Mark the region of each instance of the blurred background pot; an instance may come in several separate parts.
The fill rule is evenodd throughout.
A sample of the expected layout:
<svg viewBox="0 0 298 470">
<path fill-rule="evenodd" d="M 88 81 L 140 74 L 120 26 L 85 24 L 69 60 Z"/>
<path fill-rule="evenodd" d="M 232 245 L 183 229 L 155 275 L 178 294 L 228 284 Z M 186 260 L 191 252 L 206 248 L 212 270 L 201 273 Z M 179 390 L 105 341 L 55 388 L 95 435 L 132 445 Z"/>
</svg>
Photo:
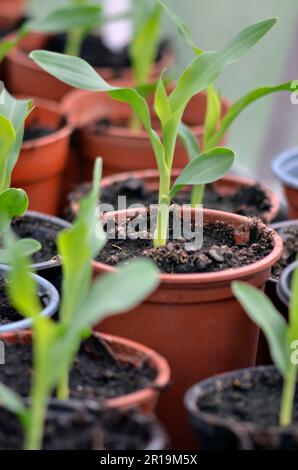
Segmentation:
<svg viewBox="0 0 298 470">
<path fill-rule="evenodd" d="M 274 174 L 279 180 L 283 185 L 284 191 L 287 199 L 290 219 L 298 219 L 298 148 L 296 147 L 288 150 L 278 155 L 275 159 L 272 164 L 272 169 Z"/>
</svg>

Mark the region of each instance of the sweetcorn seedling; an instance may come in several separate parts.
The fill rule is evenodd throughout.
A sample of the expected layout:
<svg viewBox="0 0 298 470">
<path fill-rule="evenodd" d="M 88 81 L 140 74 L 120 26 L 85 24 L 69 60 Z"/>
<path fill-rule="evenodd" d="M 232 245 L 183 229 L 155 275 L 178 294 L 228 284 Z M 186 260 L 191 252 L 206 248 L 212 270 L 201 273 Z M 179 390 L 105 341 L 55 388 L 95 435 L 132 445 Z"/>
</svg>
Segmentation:
<svg viewBox="0 0 298 470">
<path fill-rule="evenodd" d="M 136 88 L 127 88 L 112 86 L 100 77 L 96 71 L 82 59 L 44 51 L 34 51 L 29 55 L 39 66 L 58 79 L 74 87 L 84 89 L 108 93 L 113 99 L 127 103 L 140 119 L 147 133 L 153 149 L 159 171 L 160 178 L 157 223 L 154 239 L 155 247 L 164 246 L 167 241 L 169 218 L 169 207 L 172 199 L 183 186 L 190 185 L 204 187 L 205 184 L 215 181 L 227 173 L 233 163 L 235 154 L 232 150 L 219 147 L 209 149 L 194 157 L 184 169 L 172 186 L 171 177 L 176 143 L 184 112 L 189 102 L 193 96 L 211 86 L 228 65 L 238 61 L 275 25 L 276 19 L 270 19 L 248 27 L 242 31 L 225 46 L 216 51 L 202 53 L 196 57 L 180 76 L 177 84 L 169 96 L 167 95 L 162 74 L 156 87 L 154 105 L 156 114 L 160 122 L 161 136 L 153 129 L 149 107 L 146 101 L 140 94 Z"/>
<path fill-rule="evenodd" d="M 11 188 L 11 178 L 12 172 L 19 158 L 24 132 L 24 123 L 32 108 L 32 104 L 30 100 L 21 100 L 13 98 L 4 88 L 0 94 L 0 245 L 1 247 L 3 234 L 8 228 L 13 217 L 24 215 L 28 207 L 28 198 L 26 193 L 23 189 L 15 188 Z M 30 239 L 24 239 L 19 241 L 28 254 L 32 254 L 40 249 L 39 243 Z M 6 259 L 5 250 L 0 249 L 0 263 L 6 263 Z"/>
<path fill-rule="evenodd" d="M 187 150 L 190 159 L 200 151 L 204 152 L 218 145 L 226 133 L 237 118 L 246 108 L 258 100 L 268 95 L 283 91 L 293 92 L 292 81 L 274 86 L 263 86 L 250 91 L 235 102 L 224 116 L 222 116 L 221 103 L 220 94 L 213 83 L 208 86 L 207 91 L 207 106 L 204 127 L 204 141 L 201 149 L 199 149 L 199 145 L 197 140 L 190 130 L 186 125 L 182 124 L 179 131 L 179 135 Z M 204 53 L 196 44 L 187 25 L 165 4 L 163 0 L 155 0 L 163 9 L 176 26 L 180 34 L 193 51 L 198 56 Z M 193 189 L 191 200 L 192 207 L 195 207 L 203 202 L 204 192 L 204 186 L 200 185 L 196 185 Z M 277 19 L 272 19 L 272 27 L 277 21 Z"/>
<path fill-rule="evenodd" d="M 296 386 L 298 367 L 297 355 L 294 350 L 298 344 L 298 267 L 294 273 L 292 281 L 292 292 L 289 310 L 289 320 L 288 325 L 284 318 L 277 310 L 269 298 L 264 293 L 252 286 L 241 282 L 233 282 L 232 288 L 235 295 L 253 322 L 260 327 L 267 339 L 269 346 L 272 359 L 276 367 L 281 374 L 284 382 L 280 410 L 280 426 L 285 427 L 291 425 L 293 414 L 293 406 Z"/>
<path fill-rule="evenodd" d="M 60 398 L 68 398 L 67 379 L 70 367 L 78 351 L 82 337 L 86 338 L 86 331 L 109 315 L 128 311 L 154 291 L 158 283 L 158 273 L 153 263 L 144 259 L 138 259 L 121 267 L 115 272 L 101 277 L 91 284 L 92 272 L 91 261 L 105 243 L 105 236 L 100 224 L 96 209 L 100 179 L 101 161 L 97 160 L 94 173 L 93 191 L 83 200 L 79 215 L 72 228 L 66 230 L 61 233 L 58 241 L 59 253 L 62 257 L 63 273 L 63 288 L 61 304 L 60 320 L 55 322 L 48 318 L 39 315 L 42 308 L 38 297 L 34 278 L 30 274 L 29 261 L 20 245 L 16 244 L 11 233 L 6 235 L 6 248 L 10 261 L 11 268 L 8 274 L 8 291 L 12 304 L 20 314 L 33 320 L 33 371 L 29 404 L 26 405 L 21 397 L 5 386 L 0 384 L 0 405 L 18 416 L 25 435 L 24 447 L 28 450 L 41 449 L 48 401 L 57 386 L 60 387 Z"/>
</svg>

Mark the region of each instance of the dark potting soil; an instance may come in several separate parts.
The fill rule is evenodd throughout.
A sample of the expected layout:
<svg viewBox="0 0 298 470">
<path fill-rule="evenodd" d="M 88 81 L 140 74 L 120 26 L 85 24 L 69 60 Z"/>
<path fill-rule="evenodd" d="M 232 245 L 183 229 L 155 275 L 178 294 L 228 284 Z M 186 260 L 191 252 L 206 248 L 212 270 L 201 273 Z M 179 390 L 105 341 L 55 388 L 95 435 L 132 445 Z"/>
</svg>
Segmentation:
<svg viewBox="0 0 298 470">
<path fill-rule="evenodd" d="M 34 140 L 43 137 L 54 134 L 54 133 L 58 130 L 54 128 L 37 125 L 34 125 L 29 127 L 25 128 L 24 135 L 24 141 Z"/>
<path fill-rule="evenodd" d="M 0 326 L 13 322 L 19 321 L 25 319 L 12 307 L 6 292 L 5 283 L 4 277 L 0 275 Z M 40 299 L 43 306 L 47 305 L 47 296 L 41 296 Z M 0 367 L 0 374 L 1 372 L 1 365 Z"/>
<path fill-rule="evenodd" d="M 279 280 L 281 275 L 283 271 L 287 266 L 295 261 L 297 256 L 298 250 L 298 225 L 288 226 L 277 231 L 283 240 L 284 246 L 283 251 L 281 257 L 274 266 L 272 270 L 272 275 L 273 279 Z"/>
<path fill-rule="evenodd" d="M 146 360 L 139 366 L 137 367 L 127 362 L 119 362 L 110 349 L 105 343 L 92 337 L 82 343 L 79 353 L 75 361 L 70 374 L 70 392 L 71 398 L 96 400 L 101 399 L 117 397 L 128 394 L 147 387 L 153 382 L 156 376 L 156 371 L 150 366 Z M 0 382 L 8 386 L 23 396 L 28 396 L 31 378 L 32 352 L 31 344 L 25 344 L 11 345 L 7 344 L 5 350 L 5 365 L 0 366 Z"/>
<path fill-rule="evenodd" d="M 89 35 L 83 42 L 81 53 L 81 57 L 94 67 L 99 68 L 110 68 L 114 70 L 116 76 L 121 74 L 121 70 L 131 66 L 131 63 L 129 55 L 129 48 L 126 47 L 116 52 L 106 46 L 100 36 L 94 35 Z M 64 34 L 59 34 L 51 37 L 45 46 L 45 49 L 55 52 L 63 53 L 65 49 L 66 35 Z M 165 41 L 161 43 L 156 60 L 159 61 L 165 52 L 169 47 L 168 43 Z"/>
<path fill-rule="evenodd" d="M 120 239 L 127 231 L 128 223 L 137 218 L 131 218 L 115 226 L 115 239 L 110 239 L 112 235 L 108 234 L 108 242 L 97 258 L 97 261 L 113 266 L 138 256 L 152 259 L 161 271 L 165 273 L 196 273 L 221 271 L 226 269 L 240 267 L 251 264 L 263 258 L 271 252 L 273 247 L 272 236 L 272 230 L 267 227 L 258 219 L 252 219 L 251 229 L 246 240 L 235 233 L 234 228 L 222 222 L 203 224 L 203 246 L 199 249 L 195 249 L 190 239 L 186 244 L 185 238 L 169 241 L 166 246 L 154 248 L 152 242 L 150 233 L 140 225 L 137 236 L 142 238 L 133 239 L 128 236 L 124 240 Z M 173 239 L 173 216 L 171 212 L 169 238 Z M 149 214 L 144 224 L 150 227 Z M 193 224 L 187 228 L 198 233 Z M 144 216 L 140 216 L 139 220 L 144 220 Z"/>
<path fill-rule="evenodd" d="M 64 410 L 61 406 L 56 408 L 52 406 L 48 413 L 46 421 L 43 445 L 43 450 L 128 450 L 145 449 L 153 435 L 153 421 L 148 421 L 144 422 L 143 418 L 131 412 L 119 412 L 115 410 L 105 411 L 89 411 L 82 408 L 72 411 L 67 408 L 67 402 Z M 0 450 L 21 450 L 23 447 L 23 433 L 19 422 L 16 417 L 2 408 L 0 410 Z"/>
<path fill-rule="evenodd" d="M 0 38 L 2 38 L 8 34 L 20 28 L 26 20 L 26 18 L 20 18 L 20 19 L 16 21 L 15 25 L 11 28 L 7 28 L 3 27 L 0 28 Z"/>
<path fill-rule="evenodd" d="M 208 395 L 204 396 L 198 400 L 197 405 L 199 410 L 205 413 L 215 415 L 220 418 L 228 418 L 243 423 L 254 423 L 260 426 L 278 426 L 279 422 L 279 415 L 283 382 L 280 374 L 271 370 L 255 376 L 248 372 L 244 374 L 242 378 L 234 378 L 228 386 L 221 387 L 219 386 Z M 298 425 L 298 388 L 297 386 L 293 416 L 293 423 Z"/>
<path fill-rule="evenodd" d="M 61 226 L 50 221 L 43 221 L 39 219 L 25 216 L 23 217 L 15 218 L 12 223 L 12 229 L 19 238 L 32 238 L 38 241 L 42 246 L 41 250 L 34 254 L 32 257 L 34 263 L 39 263 L 48 261 L 56 258 L 58 253 L 56 243 L 56 239 L 58 232 L 62 230 Z"/>
<path fill-rule="evenodd" d="M 230 212 L 250 217 L 261 217 L 271 209 L 271 204 L 265 191 L 258 185 L 239 188 L 233 195 L 224 196 L 217 192 L 214 185 L 208 185 L 205 192 L 204 207 L 206 208 Z M 102 188 L 101 199 L 101 203 L 110 204 L 117 210 L 118 206 L 118 196 L 125 196 L 127 201 L 126 205 L 128 207 L 134 204 L 141 204 L 147 207 L 158 202 L 158 195 L 156 191 L 151 191 L 146 188 L 142 180 L 134 178 L 121 182 L 117 182 L 108 187 Z M 90 183 L 84 183 L 76 188 L 68 197 L 69 202 L 75 202 L 80 200 L 91 188 Z M 185 191 L 178 194 L 173 202 L 180 204 L 189 204 L 189 193 Z"/>
</svg>

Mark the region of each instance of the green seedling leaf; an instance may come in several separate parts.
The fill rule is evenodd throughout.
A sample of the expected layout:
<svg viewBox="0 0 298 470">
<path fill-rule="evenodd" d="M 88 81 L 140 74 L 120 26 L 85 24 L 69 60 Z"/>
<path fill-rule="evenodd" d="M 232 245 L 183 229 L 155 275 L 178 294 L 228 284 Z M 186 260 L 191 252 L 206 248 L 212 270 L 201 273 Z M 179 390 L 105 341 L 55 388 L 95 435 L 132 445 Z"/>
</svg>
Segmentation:
<svg viewBox="0 0 298 470">
<path fill-rule="evenodd" d="M 181 123 L 179 127 L 179 137 L 185 148 L 187 152 L 187 154 L 190 160 L 192 160 L 197 157 L 200 153 L 200 150 L 198 141 L 196 137 L 188 126 L 183 123 Z"/>
<path fill-rule="evenodd" d="M 41 249 L 41 245 L 38 241 L 31 239 L 27 238 L 29 239 L 25 239 L 17 240 L 15 243 L 20 246 L 20 250 L 23 252 L 24 256 L 30 257 Z M 0 249 L 0 264 L 9 264 L 10 260 L 10 256 L 5 249 Z"/>
<path fill-rule="evenodd" d="M 190 162 L 184 169 L 180 175 L 176 180 L 170 194 L 172 198 L 186 185 L 204 185 L 215 181 L 226 174 L 233 164 L 235 156 L 235 152 L 228 148 L 221 148 L 219 147 L 203 153 L 192 160 Z"/>
<path fill-rule="evenodd" d="M 8 163 L 9 156 L 13 150 L 15 144 L 16 138 L 16 134 L 13 126 L 11 122 L 4 116 L 0 114 L 0 193 L 6 189 L 6 177 L 7 173 Z"/>
<path fill-rule="evenodd" d="M 15 237 L 12 232 L 7 232 L 4 236 L 5 251 L 6 251 L 8 263 L 11 268 L 8 272 L 7 277 L 7 290 L 13 307 L 23 316 L 27 318 L 35 318 L 43 309 L 37 292 L 35 279 L 31 275 L 28 258 L 27 259 L 25 248 L 29 248 L 23 243 L 15 243 Z"/>
<path fill-rule="evenodd" d="M 150 16 L 143 16 L 143 22 L 138 28 L 132 42 L 130 50 L 130 55 L 132 60 L 133 76 L 137 85 L 144 83 L 146 83 L 150 75 L 152 65 L 155 61 L 158 50 L 161 25 L 161 9 L 160 5 L 155 5 L 149 15 Z"/>
<path fill-rule="evenodd" d="M 204 131 L 205 129 L 204 136 L 204 149 L 207 141 L 211 138 L 219 123 L 221 116 L 221 104 L 219 96 L 214 86 L 210 85 L 207 90 L 207 110 L 205 118 Z"/>
<path fill-rule="evenodd" d="M 29 202 L 28 197 L 24 190 L 20 189 L 11 188 L 3 192 L 0 196 L 0 212 L 5 212 L 10 219 L 14 217 L 23 215 L 26 211 L 28 207 Z"/>
<path fill-rule="evenodd" d="M 282 84 L 275 86 L 258 88 L 251 91 L 245 95 L 233 104 L 227 113 L 223 118 L 219 128 L 215 134 L 211 138 L 207 139 L 206 143 L 208 148 L 211 148 L 218 144 L 232 124 L 241 113 L 250 105 L 256 101 L 268 95 L 273 94 L 277 92 L 283 91 L 287 91 L 292 92 L 291 86 L 292 82 Z"/>
<path fill-rule="evenodd" d="M 154 107 L 155 112 L 161 123 L 163 129 L 166 124 L 171 118 L 172 114 L 170 108 L 167 94 L 163 79 L 163 73 L 158 81 L 156 88 L 155 96 Z"/>
<path fill-rule="evenodd" d="M 72 327 L 80 330 L 95 325 L 105 318 L 110 315 L 122 313 L 129 311 L 150 295 L 157 287 L 159 282 L 157 270 L 155 266 L 151 261 L 143 259 L 137 259 L 119 268 L 117 272 L 105 275 L 94 283 L 89 294 L 83 304 L 81 312 L 78 312 L 74 321 Z"/>
<path fill-rule="evenodd" d="M 6 409 L 12 413 L 18 416 L 18 417 L 23 424 L 27 421 L 28 417 L 28 413 L 26 408 L 21 397 L 12 390 L 0 382 L 0 406 Z"/>
<path fill-rule="evenodd" d="M 280 313 L 275 308 L 270 300 L 266 296 L 264 293 L 252 286 L 241 282 L 234 282 L 232 285 L 232 290 L 251 320 L 259 326 L 265 335 L 269 345 L 271 356 L 276 366 L 282 375 L 285 376 L 287 371 L 289 359 L 287 340 L 287 326 L 286 322 Z"/>
<path fill-rule="evenodd" d="M 181 76 L 176 87 L 170 97 L 170 105 L 173 112 L 177 111 L 180 108 L 185 108 L 191 97 L 203 90 L 215 82 L 225 67 L 240 60 L 274 25 L 278 19 L 273 18 L 250 26 L 246 28 L 242 31 L 231 41 L 226 46 L 219 50 L 214 52 L 207 52 L 200 55 L 190 64 Z"/>
<path fill-rule="evenodd" d="M 184 39 L 190 46 L 192 48 L 196 55 L 200 55 L 202 52 L 202 50 L 198 48 L 192 38 L 192 35 L 187 25 L 176 15 L 174 11 L 173 11 L 161 0 L 157 0 L 158 3 L 173 22 L 176 25 L 179 32 Z"/>
<path fill-rule="evenodd" d="M 298 339 L 298 269 L 295 269 L 294 273 L 293 273 L 291 289 L 292 290 L 289 309 L 289 343 L 291 347 L 292 342 L 296 341 L 297 343 Z"/>
<path fill-rule="evenodd" d="M 58 9 L 52 12 L 47 16 L 32 20 L 26 23 L 25 27 L 27 31 L 36 32 L 61 33 L 70 31 L 76 28 L 92 29 L 100 25 L 102 21 L 102 8 L 98 5 L 92 5 L 72 6 Z"/>
</svg>

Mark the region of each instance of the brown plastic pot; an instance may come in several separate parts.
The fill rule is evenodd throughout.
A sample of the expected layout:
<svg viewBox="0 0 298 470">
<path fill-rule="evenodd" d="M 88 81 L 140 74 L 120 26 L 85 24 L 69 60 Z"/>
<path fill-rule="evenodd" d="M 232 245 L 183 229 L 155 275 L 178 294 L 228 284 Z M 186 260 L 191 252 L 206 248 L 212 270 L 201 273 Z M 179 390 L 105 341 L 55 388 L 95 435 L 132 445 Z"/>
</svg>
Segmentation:
<svg viewBox="0 0 298 470">
<path fill-rule="evenodd" d="M 10 31 L 14 29 L 18 24 L 22 18 L 24 13 L 24 0 L 0 0 L 0 29 L 3 31 Z"/>
<path fill-rule="evenodd" d="M 158 170 L 145 170 L 143 171 L 134 171 L 108 176 L 102 179 L 101 188 L 107 188 L 113 185 L 113 184 L 125 181 L 131 178 L 143 181 L 147 190 L 152 191 L 158 191 L 159 185 L 159 174 Z M 213 185 L 220 194 L 225 195 L 230 195 L 236 192 L 241 187 L 246 188 L 255 185 L 257 182 L 251 179 L 242 177 L 235 175 L 228 175 L 213 183 Z M 280 208 L 280 201 L 273 191 L 269 188 L 261 184 L 262 188 L 267 195 L 272 207 L 269 211 L 262 214 L 262 218 L 264 222 L 269 223 L 273 221 L 279 212 Z M 72 201 L 70 208 L 73 214 L 78 214 L 79 205 L 77 201 Z M 177 168 L 172 171 L 172 180 L 175 180 L 179 175 L 181 171 Z"/>
<path fill-rule="evenodd" d="M 139 341 L 156 350 L 168 360 L 172 372 L 173 386 L 161 399 L 158 409 L 158 415 L 167 428 L 175 448 L 189 449 L 193 444 L 186 414 L 182 404 L 183 395 L 193 383 L 221 372 L 254 365 L 257 352 L 259 329 L 252 323 L 235 298 L 231 289 L 231 281 L 241 280 L 262 289 L 270 275 L 271 267 L 280 256 L 282 249 L 282 239 L 273 231 L 273 251 L 261 260 L 248 266 L 211 273 L 185 274 L 160 274 L 160 286 L 149 298 L 133 311 L 107 319 L 96 328 L 102 332 L 123 335 L 135 341 Z M 241 237 L 248 237 L 251 225 L 251 219 L 234 214 L 208 210 L 203 211 L 204 222 L 212 222 L 221 221 L 234 227 Z M 115 271 L 115 268 L 98 262 L 93 263 L 95 275 Z M 103 221 L 135 214 L 136 210 L 108 213 L 103 216 Z M 183 212 L 191 212 L 194 217 L 195 209 L 183 209 Z M 146 213 L 146 209 L 138 209 L 138 213 Z M 264 224 L 264 230 L 269 230 Z"/>
<path fill-rule="evenodd" d="M 21 151 L 20 157 L 13 171 L 12 178 L 12 186 L 23 188 L 28 194 L 30 203 L 29 209 L 45 213 L 51 215 L 58 215 L 61 205 L 63 193 L 64 174 L 68 163 L 69 145 L 72 129 L 64 120 L 63 115 L 58 106 L 46 100 L 34 99 L 35 108 L 26 121 L 26 126 L 37 124 L 56 129 L 56 131 L 50 135 L 27 141 L 23 143 Z"/>
<path fill-rule="evenodd" d="M 137 367 L 147 361 L 150 366 L 156 370 L 156 377 L 151 386 L 135 392 L 130 393 L 126 395 L 106 400 L 105 404 L 108 408 L 122 410 L 137 409 L 144 414 L 149 414 L 153 412 L 156 407 L 160 393 L 168 387 L 171 373 L 168 363 L 164 358 L 154 351 L 143 345 L 127 339 L 104 334 L 94 333 L 94 336 L 99 338 L 107 343 L 116 356 L 119 361 L 123 363 L 129 363 Z M 31 342 L 32 332 L 28 330 L 1 334 L 0 340 L 12 344 L 16 344 L 22 342 L 27 344 Z"/>
<path fill-rule="evenodd" d="M 116 101 L 105 94 L 89 91 L 75 90 L 66 97 L 62 105 L 72 126 L 78 127 L 77 136 L 77 148 L 81 159 L 82 175 L 82 181 L 87 181 L 91 179 L 95 158 L 99 155 L 103 157 L 103 172 L 104 176 L 130 171 L 138 171 L 146 169 L 156 168 L 156 162 L 150 141 L 145 130 L 137 131 L 132 131 L 121 124 L 128 122 L 131 115 L 131 111 L 128 105 Z M 186 110 L 183 118 L 185 123 L 191 127 L 198 140 L 202 143 L 204 132 L 204 120 L 206 108 L 206 93 L 201 93 L 192 98 Z M 187 154 L 182 143 L 178 140 L 174 160 L 174 167 L 183 168 L 189 160 Z M 91 124 L 100 119 L 108 119 L 112 124 L 101 132 L 96 132 Z M 222 98 L 222 113 L 226 113 L 230 105 L 228 101 Z M 223 139 L 222 144 L 226 141 Z"/>
<path fill-rule="evenodd" d="M 44 49 L 50 35 L 42 33 L 31 33 L 23 39 L 18 47 L 11 51 L 7 58 L 5 69 L 7 85 L 10 91 L 16 94 L 22 94 L 38 96 L 56 101 L 60 101 L 72 88 L 56 79 L 44 71 L 33 62 L 28 56 L 30 52 L 36 49 Z M 152 73 L 153 78 L 157 78 L 162 70 L 169 67 L 173 61 L 173 55 L 168 52 L 164 56 L 155 66 Z M 99 73 L 104 79 L 112 81 L 115 73 L 112 69 L 106 68 L 98 68 Z M 123 79 L 131 79 L 131 69 L 123 69 Z"/>
</svg>

